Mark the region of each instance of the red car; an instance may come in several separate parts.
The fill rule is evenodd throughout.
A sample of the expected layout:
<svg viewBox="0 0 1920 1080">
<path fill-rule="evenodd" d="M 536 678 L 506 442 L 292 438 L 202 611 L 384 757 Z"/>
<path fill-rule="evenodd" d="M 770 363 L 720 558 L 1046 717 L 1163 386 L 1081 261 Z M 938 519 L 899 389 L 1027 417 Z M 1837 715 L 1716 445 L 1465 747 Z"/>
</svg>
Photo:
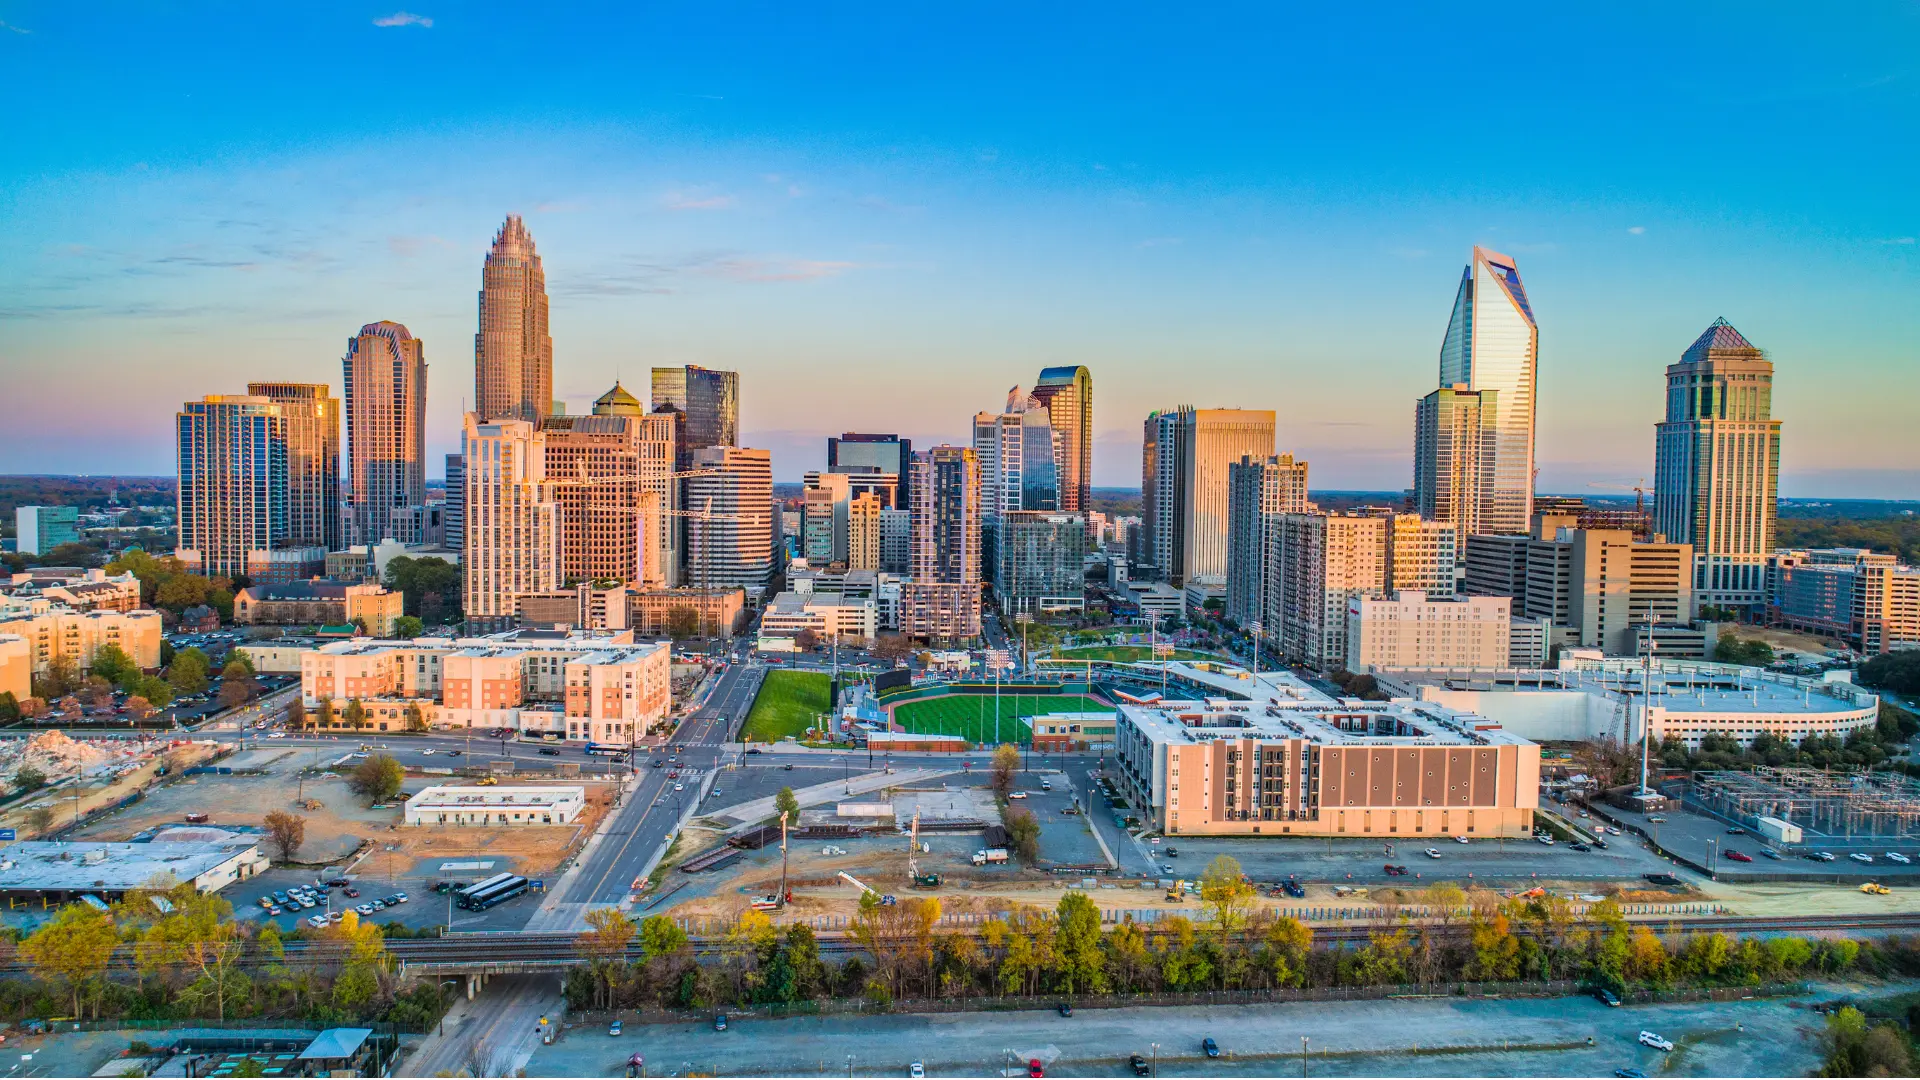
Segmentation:
<svg viewBox="0 0 1920 1080">
<path fill-rule="evenodd" d="M 1039 1058 L 1029 1059 L 1028 1066 L 1028 1076 L 1034 1078 L 1045 1077 L 1043 1065 Z"/>
<path fill-rule="evenodd" d="M 1733 861 L 1750 863 L 1754 860 L 1750 855 L 1739 851 L 1726 851 L 1724 854 L 1726 859 Z"/>
</svg>

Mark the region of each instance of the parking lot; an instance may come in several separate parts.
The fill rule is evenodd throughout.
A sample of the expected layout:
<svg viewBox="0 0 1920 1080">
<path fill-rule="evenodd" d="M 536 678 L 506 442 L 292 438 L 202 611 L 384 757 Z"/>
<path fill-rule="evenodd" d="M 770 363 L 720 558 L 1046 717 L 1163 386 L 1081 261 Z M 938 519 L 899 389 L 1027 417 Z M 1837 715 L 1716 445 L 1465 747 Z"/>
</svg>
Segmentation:
<svg viewBox="0 0 1920 1080">
<path fill-rule="evenodd" d="M 1796 880 L 1860 882 L 1877 881 L 1920 884 L 1920 842 L 1837 845 L 1770 845 L 1765 839 L 1745 832 L 1732 833 L 1727 822 L 1680 807 L 1647 816 L 1610 807 L 1603 808 L 1606 816 L 1626 825 L 1637 826 L 1664 848 L 1711 871 L 1717 879 L 1737 881 Z M 1807 858 L 1820 849 L 1834 855 L 1831 861 Z M 1896 852 L 1914 861 L 1904 864 L 1888 857 L 1888 852 Z M 1860 862 L 1848 856 L 1855 852 L 1872 857 L 1872 863 Z M 1761 849 L 1772 846 L 1781 858 L 1768 857 Z M 1732 853 L 1746 855 L 1750 862 L 1728 857 Z"/>
<path fill-rule="evenodd" d="M 1109 861 L 1092 833 L 1087 812 L 1087 793 L 1083 790 L 1076 791 L 1064 773 L 1016 774 L 1014 789 L 1026 798 L 1011 801 L 1011 805 L 1022 807 L 1033 813 L 1041 827 L 1040 856 L 1042 865 L 1107 867 Z M 1043 790 L 1043 784 L 1050 784 L 1052 790 Z M 1076 810 L 1072 815 L 1064 812 L 1070 809 Z"/>
<path fill-rule="evenodd" d="M 361 865 L 366 871 L 347 874 L 348 887 L 316 890 L 321 906 L 300 911 L 284 909 L 280 916 L 271 916 L 258 902 L 260 898 L 299 885 L 311 886 L 343 876 L 332 869 L 318 871 L 276 869 L 230 887 L 221 894 L 232 904 L 238 917 L 258 923 L 273 922 L 286 934 L 315 915 L 365 904 L 403 892 L 408 901 L 361 917 L 383 924 L 391 922 L 415 928 L 451 925 L 459 931 L 520 929 L 533 914 L 542 897 L 528 893 L 481 913 L 451 908 L 451 896 L 431 891 L 436 881 L 451 880 L 467 883 L 511 869 L 506 860 L 497 860 L 493 866 L 445 873 L 394 874 L 379 865 L 378 856 Z M 349 887 L 360 895 L 348 896 Z"/>
</svg>

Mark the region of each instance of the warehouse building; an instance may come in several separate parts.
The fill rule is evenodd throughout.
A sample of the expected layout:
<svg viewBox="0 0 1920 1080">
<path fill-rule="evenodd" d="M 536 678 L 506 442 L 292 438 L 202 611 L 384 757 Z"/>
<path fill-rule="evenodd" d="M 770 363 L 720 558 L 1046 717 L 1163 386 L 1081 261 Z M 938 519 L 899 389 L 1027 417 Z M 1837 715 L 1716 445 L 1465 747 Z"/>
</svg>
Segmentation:
<svg viewBox="0 0 1920 1080">
<path fill-rule="evenodd" d="M 270 863 L 251 836 L 208 842 L 105 843 L 101 842 L 15 842 L 0 849 L 0 894 L 10 901 L 28 899 L 51 907 L 92 896 L 92 902 L 110 903 L 131 890 L 152 886 L 158 879 L 191 884 L 202 893 L 212 893 L 266 870 Z"/>
<path fill-rule="evenodd" d="M 578 786 L 530 786 L 518 787 L 436 786 L 424 789 L 406 801 L 404 820 L 405 825 L 446 825 L 507 826 L 564 825 L 574 822 L 585 809 L 585 789 Z"/>
</svg>

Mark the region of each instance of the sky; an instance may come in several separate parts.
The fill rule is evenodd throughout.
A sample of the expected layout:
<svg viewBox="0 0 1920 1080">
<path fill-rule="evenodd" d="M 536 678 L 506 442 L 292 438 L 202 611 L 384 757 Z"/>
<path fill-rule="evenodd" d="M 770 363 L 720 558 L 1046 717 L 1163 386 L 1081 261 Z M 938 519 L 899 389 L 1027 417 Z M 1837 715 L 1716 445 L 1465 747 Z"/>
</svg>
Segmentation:
<svg viewBox="0 0 1920 1080">
<path fill-rule="evenodd" d="M 695 363 L 742 372 L 742 442 L 772 449 L 779 480 L 822 465 L 827 434 L 897 430 L 921 445 L 966 438 L 970 419 L 1051 364 L 1086 364 L 1095 384 L 1095 484 L 1137 487 L 1140 425 L 1148 410 L 1182 405 L 1275 409 L 1279 449 L 1308 457 L 1315 489 L 1401 489 L 1410 485 L 1413 404 L 1436 385 L 1438 351 L 1461 270 L 1476 243 L 1515 257 L 1539 321 L 1539 490 L 1615 493 L 1650 475 L 1666 367 L 1715 317 L 1724 316 L 1774 359 L 1785 496 L 1920 498 L 1920 250 L 1920 3 L 1483 5 L 789 4 L 197 3 L 0 0 L 0 70 L 8 74 L 0 149 L 0 472 L 172 474 L 172 417 L 182 401 L 268 379 L 339 382 L 346 343 L 362 323 L 396 319 L 427 343 L 430 449 L 453 450 L 471 386 L 480 262 L 505 213 L 524 214 L 546 265 L 558 395 L 579 412 L 618 378 L 643 394 L 650 366 Z"/>
</svg>

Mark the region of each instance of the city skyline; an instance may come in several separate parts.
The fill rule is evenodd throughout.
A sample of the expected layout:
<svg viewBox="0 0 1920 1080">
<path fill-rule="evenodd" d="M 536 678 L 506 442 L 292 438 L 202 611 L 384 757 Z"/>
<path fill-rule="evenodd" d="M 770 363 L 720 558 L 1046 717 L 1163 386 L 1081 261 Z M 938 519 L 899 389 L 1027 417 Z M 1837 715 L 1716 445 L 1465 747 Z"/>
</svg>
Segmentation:
<svg viewBox="0 0 1920 1080">
<path fill-rule="evenodd" d="M 369 321 L 400 321 L 426 340 L 457 343 L 473 332 L 473 273 L 503 215 L 520 213 L 539 242 L 552 300 L 555 395 L 579 412 L 616 380 L 640 386 L 648 368 L 692 364 L 741 373 L 741 444 L 769 448 L 781 483 L 823 465 L 825 436 L 880 427 L 924 445 L 965 442 L 969 417 L 1042 367 L 1086 365 L 1100 382 L 1092 484 L 1129 486 L 1141 416 L 1169 401 L 1278 411 L 1278 448 L 1312 460 L 1327 489 L 1400 490 L 1410 483 L 1413 446 L 1404 406 L 1428 391 L 1460 255 L 1481 244 L 1519 259 L 1541 327 L 1538 491 L 1650 476 L 1661 397 L 1647 388 L 1702 324 L 1722 315 L 1768 345 L 1777 362 L 1783 496 L 1920 496 L 1920 433 L 1899 422 L 1900 393 L 1858 396 L 1849 386 L 1910 384 L 1920 317 L 1912 300 L 1913 221 L 1898 179 L 1915 108 L 1902 82 L 1914 16 L 1884 8 L 1877 34 L 1843 33 L 1793 19 L 1664 15 L 1644 41 L 1645 16 L 1543 16 L 1525 50 L 1511 28 L 1484 42 L 1528 96 L 1477 140 L 1458 140 L 1416 86 L 1440 77 L 1462 32 L 1414 11 L 1401 17 L 1386 42 L 1399 67 L 1361 59 L 1340 16 L 1320 13 L 1293 30 L 1328 46 L 1262 84 L 1259 47 L 1295 53 L 1274 24 L 1150 26 L 1122 12 L 1102 39 L 1138 60 L 1205 39 L 1227 62 L 1204 67 L 1181 54 L 1163 108 L 1140 118 L 1141 90 L 1098 78 L 1085 50 L 1062 49 L 1058 79 L 1086 78 L 1096 95 L 1043 80 L 1028 54 L 1070 33 L 1042 18 L 1024 46 L 964 34 L 919 77 L 869 47 L 775 15 L 774 27 L 813 48 L 857 51 L 903 89 L 884 109 L 836 76 L 787 93 L 798 61 L 756 44 L 729 57 L 711 27 L 623 12 L 546 86 L 492 87 L 448 77 L 508 16 L 485 6 L 421 26 L 375 26 L 371 15 L 275 13 L 251 30 L 136 13 L 104 40 L 58 9 L 22 13 L 0 47 L 30 88 L 21 150 L 0 168 L 6 380 L 39 403 L 0 446 L 0 471 L 167 473 L 168 403 L 253 380 L 329 382 L 340 338 Z M 380 88 L 401 107 L 371 108 L 364 88 L 325 102 L 291 78 L 350 49 L 398 48 L 418 55 Z M 283 71 L 167 72 L 154 60 L 185 35 L 242 56 L 249 33 L 284 35 Z M 1704 33 L 1777 74 L 1768 96 L 1734 99 L 1686 72 L 1689 41 Z M 427 418 L 429 456 L 456 450 L 469 371 L 456 344 Z M 613 45 L 643 30 L 681 47 L 647 76 L 619 72 Z M 1016 78 L 973 102 L 952 98 L 946 80 L 982 61 Z M 1768 148 L 1765 169 L 1728 169 L 1721 138 Z M 87 384 L 124 385 L 126 400 L 78 408 Z M 556 30 L 531 27 L 527 47 L 555 67 Z M 155 87 L 131 110 L 117 96 L 134 79 Z M 498 169 L 503 151 L 542 162 L 537 170 Z M 1628 92 L 1602 72 L 1632 68 Z"/>
</svg>

